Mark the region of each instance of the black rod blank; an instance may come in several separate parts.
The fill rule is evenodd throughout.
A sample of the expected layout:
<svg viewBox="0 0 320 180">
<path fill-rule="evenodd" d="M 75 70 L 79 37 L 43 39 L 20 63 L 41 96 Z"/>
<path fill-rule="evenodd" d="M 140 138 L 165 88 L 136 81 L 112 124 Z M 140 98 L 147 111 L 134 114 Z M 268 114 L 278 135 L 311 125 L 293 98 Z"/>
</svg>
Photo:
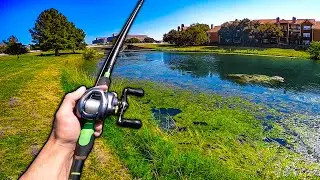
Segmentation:
<svg viewBox="0 0 320 180">
<path fill-rule="evenodd" d="M 124 26 L 121 31 L 117 38 L 116 42 L 113 47 L 106 59 L 104 64 L 98 77 L 95 85 L 96 86 L 100 85 L 98 84 L 101 77 L 105 77 L 109 79 L 111 75 L 113 68 L 117 59 L 119 53 L 125 40 L 128 33 L 144 1 L 145 0 L 140 0 L 136 6 L 136 7 L 129 18 Z"/>
</svg>

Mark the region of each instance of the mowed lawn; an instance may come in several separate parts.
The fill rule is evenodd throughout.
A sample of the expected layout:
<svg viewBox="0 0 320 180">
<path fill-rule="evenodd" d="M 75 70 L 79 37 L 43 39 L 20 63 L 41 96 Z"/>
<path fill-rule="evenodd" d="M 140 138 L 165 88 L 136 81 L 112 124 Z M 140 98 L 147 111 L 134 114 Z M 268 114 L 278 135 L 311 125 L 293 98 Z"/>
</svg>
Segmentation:
<svg viewBox="0 0 320 180">
<path fill-rule="evenodd" d="M 32 55 L 22 55 L 19 59 L 15 56 L 6 56 L 0 57 L 0 80 L 1 84 L 0 89 L 0 104 L 1 102 L 0 116 L 0 179 L 17 179 L 27 167 L 42 147 L 50 133 L 55 112 L 65 93 L 62 89 L 60 79 L 62 69 L 69 66 L 67 61 L 77 61 L 81 63 L 82 59 L 81 55 L 64 55 L 59 57 L 49 56 L 38 56 Z M 98 139 L 94 150 L 86 164 L 85 171 L 95 173 L 84 173 L 84 179 L 106 179 L 107 177 L 111 179 L 130 179 L 127 171 L 115 155 L 114 156 L 107 146 Z"/>
<path fill-rule="evenodd" d="M 275 138 L 286 138 L 291 143 L 281 126 L 273 122 L 263 122 L 256 119 L 254 115 L 261 115 L 261 107 L 250 103 L 239 98 L 224 98 L 217 95 L 191 92 L 166 84 L 157 84 L 153 82 L 123 79 L 119 77 L 114 77 L 111 89 L 120 93 L 124 87 L 130 86 L 143 88 L 147 94 L 142 98 L 129 98 L 130 107 L 125 118 L 135 118 L 143 120 L 143 129 L 135 130 L 118 128 L 115 124 L 115 117 L 109 118 L 105 123 L 103 137 L 97 140 L 94 149 L 86 163 L 82 179 L 248 179 L 317 179 L 316 174 L 319 164 L 309 162 L 299 155 L 276 143 L 268 143 L 263 141 L 264 137 Z M 95 80 L 93 75 L 96 70 L 96 61 L 84 61 L 81 54 L 63 55 L 59 57 L 28 54 L 20 57 L 12 56 L 0 57 L 0 101 L 1 105 L 0 116 L 0 179 L 17 179 L 37 154 L 49 135 L 54 117 L 55 112 L 65 93 L 72 91 L 81 85 L 91 86 Z M 164 116 L 168 121 L 173 119 L 177 127 L 169 131 L 160 128 L 157 116 Z M 161 109 L 174 108 L 181 110 L 181 113 L 173 117 L 153 113 Z M 272 128 L 268 131 L 264 131 L 263 123 Z"/>
</svg>

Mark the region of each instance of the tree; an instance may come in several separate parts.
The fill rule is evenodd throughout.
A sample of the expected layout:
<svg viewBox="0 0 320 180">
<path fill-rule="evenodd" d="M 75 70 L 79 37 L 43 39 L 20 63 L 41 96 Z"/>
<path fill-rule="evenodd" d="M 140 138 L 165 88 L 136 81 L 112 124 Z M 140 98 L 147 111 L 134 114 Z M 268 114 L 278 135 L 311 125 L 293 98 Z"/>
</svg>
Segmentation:
<svg viewBox="0 0 320 180">
<path fill-rule="evenodd" d="M 6 44 L 5 43 L 1 43 L 0 46 L 0 53 L 5 53 L 6 49 Z"/>
<path fill-rule="evenodd" d="M 207 33 L 205 33 L 209 30 L 209 26 L 205 24 L 200 24 L 196 23 L 198 24 L 192 24 L 188 29 L 181 31 L 172 30 L 165 34 L 164 33 L 163 40 L 163 41 L 168 42 L 171 44 L 175 44 L 179 46 L 190 45 L 201 45 L 207 43 L 208 41 Z"/>
<path fill-rule="evenodd" d="M 229 22 L 222 24 L 221 28 L 218 33 L 219 33 L 222 42 L 227 44 L 231 44 L 238 43 L 246 44 L 254 42 L 255 43 L 257 39 L 260 43 L 263 43 L 263 39 L 268 39 L 270 43 L 274 38 L 278 42 L 280 38 L 284 36 L 284 34 L 280 25 L 276 24 L 260 24 L 259 21 L 250 21 L 250 20 L 246 18 L 242 20 L 240 20 L 240 21 L 236 19 L 235 21 Z"/>
<path fill-rule="evenodd" d="M 69 23 L 69 29 L 68 44 L 68 48 L 73 50 L 73 53 L 75 53 L 75 50 L 78 49 L 85 49 L 86 45 L 86 43 L 84 41 L 85 36 L 86 36 L 84 31 L 81 29 L 75 27 L 74 23 L 70 22 L 72 23 Z"/>
<path fill-rule="evenodd" d="M 148 43 L 154 43 L 155 41 L 155 39 L 148 37 L 146 37 L 143 42 Z"/>
<path fill-rule="evenodd" d="M 309 53 L 312 59 L 316 60 L 320 60 L 320 41 L 316 41 L 312 42 L 308 50 Z"/>
<path fill-rule="evenodd" d="M 263 39 L 268 39 L 269 42 L 273 41 L 272 40 L 272 38 L 276 38 L 278 42 L 279 40 L 279 38 L 284 36 L 284 34 L 280 25 L 273 24 L 267 23 L 259 26 L 258 31 L 260 41 L 261 39 L 261 44 Z"/>
<path fill-rule="evenodd" d="M 131 38 L 125 41 L 128 43 L 140 43 L 140 40 L 136 38 Z"/>
<path fill-rule="evenodd" d="M 186 33 L 184 35 L 188 41 L 187 44 L 190 45 L 202 45 L 208 42 L 207 30 L 208 31 L 210 29 L 208 25 L 204 24 L 193 24 L 185 31 Z"/>
<path fill-rule="evenodd" d="M 164 34 L 163 39 L 164 42 L 170 42 L 168 43 L 173 44 L 177 41 L 178 31 L 172 29 L 172 31 L 171 29 L 168 33 Z"/>
<path fill-rule="evenodd" d="M 46 51 L 46 50 L 55 49 L 55 55 L 59 57 L 59 50 L 70 48 L 74 50 L 83 46 L 84 46 L 84 40 L 85 34 L 81 29 L 77 29 L 74 24 L 68 21 L 66 17 L 62 14 L 58 12 L 58 10 L 52 8 L 43 11 L 38 17 L 33 28 L 29 30 L 31 34 L 34 43 L 38 44 L 40 47 L 40 49 Z"/>
<path fill-rule="evenodd" d="M 7 39 L 7 41 L 3 42 L 6 44 L 5 49 L 4 53 L 5 52 L 7 54 L 13 55 L 17 55 L 19 59 L 19 55 L 24 54 L 28 52 L 28 50 L 25 46 L 18 42 L 18 39 L 14 36 L 13 35 L 11 36 Z"/>
</svg>

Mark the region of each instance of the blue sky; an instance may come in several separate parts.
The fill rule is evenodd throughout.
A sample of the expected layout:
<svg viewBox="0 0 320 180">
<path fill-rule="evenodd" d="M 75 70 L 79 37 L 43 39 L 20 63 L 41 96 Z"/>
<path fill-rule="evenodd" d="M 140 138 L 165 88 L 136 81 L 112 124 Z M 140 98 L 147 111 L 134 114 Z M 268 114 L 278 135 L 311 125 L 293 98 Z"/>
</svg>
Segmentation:
<svg viewBox="0 0 320 180">
<path fill-rule="evenodd" d="M 202 23 L 218 25 L 226 21 L 245 18 L 255 19 L 266 18 L 274 18 L 278 17 L 282 18 L 291 19 L 293 15 L 299 18 L 313 18 L 320 20 L 320 0 L 215 0 L 146 0 L 146 1 L 130 33 L 133 34 L 146 34 L 159 40 L 162 39 L 163 34 L 183 23 L 187 25 L 198 22 Z M 44 0 L 0 0 L 0 20 L 1 24 L 0 33 L 0 40 L 6 39 L 11 35 L 17 36 L 20 41 L 26 44 L 31 42 L 31 37 L 28 30 L 34 26 L 34 22 L 42 10 L 54 7 L 66 16 L 71 21 L 75 23 L 77 27 L 82 28 L 87 34 L 86 40 L 89 44 L 95 37 L 108 36 L 119 31 L 135 5 L 137 1 L 135 0 Z"/>
</svg>

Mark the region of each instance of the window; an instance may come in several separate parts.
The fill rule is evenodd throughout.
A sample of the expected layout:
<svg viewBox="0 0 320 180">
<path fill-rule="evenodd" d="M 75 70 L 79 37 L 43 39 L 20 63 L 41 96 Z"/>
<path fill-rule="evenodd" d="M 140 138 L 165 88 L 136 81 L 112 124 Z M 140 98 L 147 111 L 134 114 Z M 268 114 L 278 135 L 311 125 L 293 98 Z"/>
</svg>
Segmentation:
<svg viewBox="0 0 320 180">
<path fill-rule="evenodd" d="M 292 25 L 291 28 L 293 30 L 300 30 L 300 25 Z"/>
<path fill-rule="evenodd" d="M 310 38 L 311 37 L 311 33 L 303 33 L 303 37 Z"/>
<path fill-rule="evenodd" d="M 303 40 L 303 44 L 306 45 L 310 45 L 310 40 Z"/>
<path fill-rule="evenodd" d="M 304 25 L 303 30 L 311 30 L 311 26 L 305 26 Z"/>
</svg>

